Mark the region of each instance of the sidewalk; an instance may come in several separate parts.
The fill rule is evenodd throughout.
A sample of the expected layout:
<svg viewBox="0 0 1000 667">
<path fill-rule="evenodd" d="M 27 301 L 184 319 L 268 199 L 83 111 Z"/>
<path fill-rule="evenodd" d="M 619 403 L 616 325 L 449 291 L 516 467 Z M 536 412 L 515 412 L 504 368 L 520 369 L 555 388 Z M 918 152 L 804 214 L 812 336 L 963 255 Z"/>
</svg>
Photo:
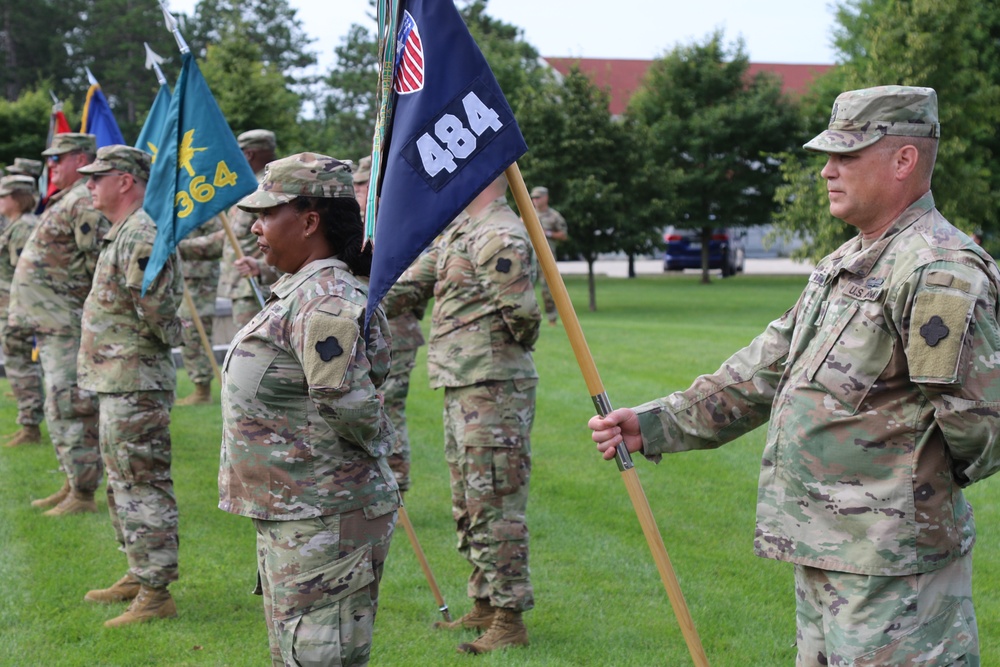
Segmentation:
<svg viewBox="0 0 1000 667">
<path fill-rule="evenodd" d="M 801 263 L 785 258 L 772 258 L 760 259 L 746 258 L 745 263 L 745 275 L 809 275 L 815 267 L 810 263 Z M 612 277 L 627 277 L 628 263 L 624 258 L 613 260 L 598 260 L 594 265 L 595 275 L 606 275 Z M 663 274 L 663 260 L 654 260 L 636 260 L 635 265 L 636 273 L 640 275 Z M 587 275 L 587 263 L 582 261 L 557 262 L 561 275 Z M 696 273 L 701 270 L 686 270 L 685 273 Z"/>
</svg>

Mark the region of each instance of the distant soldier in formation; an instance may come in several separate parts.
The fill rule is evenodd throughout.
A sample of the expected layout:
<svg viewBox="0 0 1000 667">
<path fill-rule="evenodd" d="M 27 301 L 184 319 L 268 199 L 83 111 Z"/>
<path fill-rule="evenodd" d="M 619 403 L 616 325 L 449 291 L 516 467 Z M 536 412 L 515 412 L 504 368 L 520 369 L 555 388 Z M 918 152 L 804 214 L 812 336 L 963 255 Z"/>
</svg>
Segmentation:
<svg viewBox="0 0 1000 667">
<path fill-rule="evenodd" d="M 556 210 L 549 206 L 549 197 L 548 188 L 541 186 L 537 186 L 532 189 L 530 195 L 539 220 L 553 255 L 555 258 L 557 243 L 568 240 L 568 226 L 562 215 Z M 550 325 L 555 325 L 558 318 L 558 312 L 550 290 L 544 278 L 540 276 L 545 313 Z"/>
<path fill-rule="evenodd" d="M 425 342 L 420 326 L 426 305 L 426 301 L 411 309 L 405 310 L 395 317 L 389 319 L 389 325 L 392 336 L 391 366 L 389 376 L 382 388 L 386 410 L 396 430 L 395 444 L 388 460 L 401 492 L 406 492 L 410 485 L 410 446 L 406 418 L 406 404 L 412 371 L 415 366 L 418 348 Z M 353 176 L 355 194 L 364 220 L 371 170 L 371 156 L 360 158 L 358 167 Z"/>
<path fill-rule="evenodd" d="M 175 616 L 176 606 L 166 586 L 177 579 L 178 518 L 171 473 L 170 409 L 173 403 L 176 373 L 170 348 L 180 343 L 181 322 L 177 314 L 183 286 L 177 254 L 169 258 L 156 278 L 142 294 L 144 272 L 156 235 L 155 224 L 142 207 L 151 164 L 150 155 L 136 148 L 116 144 L 99 149 L 97 161 L 79 171 L 91 175 L 89 185 L 95 205 L 112 223 L 101 249 L 92 289 L 83 307 L 81 344 L 78 361 L 81 386 L 99 394 L 100 414 L 100 444 L 108 479 L 108 506 L 116 536 L 128 559 L 128 573 L 109 588 L 88 591 L 86 601 L 102 603 L 132 600 L 125 613 L 104 623 L 107 628 Z"/>
<path fill-rule="evenodd" d="M 217 259 L 199 259 L 197 253 L 190 257 L 186 256 L 187 245 L 197 246 L 198 240 L 222 231 L 221 223 L 218 217 L 214 217 L 190 233 L 179 245 L 179 251 L 182 261 L 184 279 L 197 313 L 210 344 L 212 335 L 221 265 Z M 184 324 L 182 332 L 182 360 L 189 378 L 195 387 L 195 391 L 184 399 L 178 400 L 176 404 L 184 406 L 211 403 L 211 387 L 214 371 L 209 355 L 214 353 L 211 347 L 206 350 L 189 310 L 186 300 L 182 300 L 179 314 Z"/>
<path fill-rule="evenodd" d="M 534 256 L 526 230 L 504 199 L 507 181 L 502 175 L 471 202 L 464 215 L 449 225 L 432 248 L 407 269 L 387 295 L 384 307 L 390 316 L 435 297 L 427 362 L 432 388 L 444 387 L 445 457 L 450 468 L 453 514 L 456 524 L 460 554 L 473 566 L 467 589 L 475 607 L 453 623 L 438 622 L 435 627 L 476 629 L 484 632 L 476 641 L 459 644 L 458 651 L 476 654 L 529 643 L 521 613 L 535 606 L 528 568 L 529 540 L 526 513 L 531 462 L 530 433 L 534 417 L 537 375 L 531 352 L 539 334 L 540 314 L 531 279 Z"/>
<path fill-rule="evenodd" d="M 51 516 L 97 511 L 94 495 L 103 473 L 98 443 L 98 418 L 97 395 L 78 385 L 76 360 L 80 342 L 80 320 L 84 302 L 90 290 L 101 242 L 109 222 L 94 208 L 85 180 L 76 170 L 93 161 L 96 151 L 95 135 L 63 132 L 54 136 L 51 146 L 41 154 L 48 158 L 50 179 L 60 190 L 50 198 L 48 206 L 22 252 L 12 282 L 8 327 L 34 332 L 43 372 L 45 391 L 45 418 L 61 469 L 66 478 L 61 489 L 49 496 L 32 502 L 33 507 L 49 508 L 45 514 Z"/>
<path fill-rule="evenodd" d="M 0 339 L 5 359 L 5 372 L 18 407 L 17 423 L 22 427 L 3 444 L 8 447 L 41 442 L 40 424 L 43 418 L 44 396 L 40 366 L 32 360 L 33 338 L 30 330 L 8 327 L 7 322 L 11 283 L 18 260 L 29 237 L 37 223 L 37 217 L 31 213 L 37 204 L 38 196 L 35 180 L 31 176 L 11 175 L 0 180 L 0 219 L 6 219 L 6 223 L 0 226 Z"/>
<path fill-rule="evenodd" d="M 30 176 L 36 183 L 41 175 L 43 170 L 43 163 L 39 160 L 24 158 L 15 158 L 14 163 L 6 168 L 7 175 L 17 175 Z"/>
</svg>

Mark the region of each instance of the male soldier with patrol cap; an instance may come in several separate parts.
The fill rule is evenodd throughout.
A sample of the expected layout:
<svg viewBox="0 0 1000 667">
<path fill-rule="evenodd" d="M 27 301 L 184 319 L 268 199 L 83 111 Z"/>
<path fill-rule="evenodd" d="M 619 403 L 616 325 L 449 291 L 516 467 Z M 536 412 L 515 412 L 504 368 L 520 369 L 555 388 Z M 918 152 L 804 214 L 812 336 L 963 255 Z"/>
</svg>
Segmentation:
<svg viewBox="0 0 1000 667">
<path fill-rule="evenodd" d="M 451 472 L 452 503 L 461 554 L 473 567 L 466 590 L 475 603 L 473 609 L 452 623 L 438 622 L 435 627 L 450 629 L 466 628 L 485 631 L 477 640 L 458 645 L 459 652 L 478 654 L 529 643 L 521 613 L 535 606 L 528 568 L 529 540 L 526 513 L 531 462 L 530 432 L 534 417 L 537 376 L 531 352 L 538 337 L 541 317 L 531 280 L 533 251 L 524 226 L 504 200 L 508 182 L 502 174 L 473 200 L 462 215 L 446 228 L 432 247 L 407 269 L 387 295 L 384 305 L 390 317 L 434 297 L 428 364 L 432 388 L 444 387 L 445 456 Z"/>
<path fill-rule="evenodd" d="M 396 437 L 393 450 L 387 459 L 402 493 L 406 492 L 410 485 L 410 464 L 411 458 L 406 419 L 406 404 L 412 371 L 415 366 L 417 351 L 425 342 L 420 325 L 426 306 L 426 301 L 404 311 L 389 319 L 389 325 L 392 336 L 391 363 L 389 375 L 382 387 L 385 409 L 396 430 Z M 371 172 L 371 156 L 361 157 L 353 176 L 355 197 L 361 209 L 364 220 Z"/>
<path fill-rule="evenodd" d="M 770 420 L 760 474 L 755 550 L 758 555 L 795 564 L 798 665 L 980 665 L 978 633 L 971 595 L 973 516 L 961 489 L 994 473 L 1000 465 L 997 437 L 1000 428 L 1000 329 L 997 322 L 1000 274 L 991 258 L 936 210 L 930 187 L 940 132 L 934 89 L 887 85 L 842 93 L 835 102 L 829 128 L 804 146 L 827 156 L 821 175 L 826 180 L 831 214 L 858 229 L 859 235 L 819 262 L 797 304 L 712 375 L 700 376 L 689 389 L 632 409 L 620 409 L 589 421 L 603 457 L 612 458 L 618 442 L 657 461 L 662 453 L 718 447 Z"/>
<path fill-rule="evenodd" d="M 38 220 L 32 212 L 39 198 L 35 179 L 26 175 L 11 175 L 0 179 L 0 220 L 7 219 L 6 225 L 0 224 L 0 346 L 3 350 L 5 373 L 10 383 L 12 397 L 16 400 L 18 409 L 17 423 L 22 427 L 4 442 L 4 446 L 9 447 L 41 442 L 40 423 L 43 417 L 44 396 L 40 366 L 32 361 L 33 339 L 32 332 L 22 328 L 8 330 L 7 321 L 11 282 L 18 260 Z"/>
<path fill-rule="evenodd" d="M 66 478 L 61 489 L 50 496 L 32 501 L 33 507 L 50 508 L 45 514 L 51 516 L 97 511 L 94 495 L 103 473 L 98 443 L 98 411 L 96 395 L 78 385 L 76 360 L 80 342 L 80 323 L 83 304 L 90 290 L 101 239 L 108 228 L 108 221 L 94 207 L 84 178 L 76 170 L 93 161 L 96 151 L 96 138 L 91 134 L 63 133 L 54 136 L 50 147 L 41 154 L 48 159 L 50 179 L 58 188 L 23 250 L 13 277 L 8 322 L 9 327 L 34 332 L 44 378 L 45 416 L 60 467 Z"/>
<path fill-rule="evenodd" d="M 229 224 L 244 256 L 240 261 L 227 235 L 213 219 L 194 232 L 179 244 L 179 250 L 185 266 L 199 264 L 203 267 L 206 260 L 221 259 L 217 282 L 217 296 L 231 300 L 233 324 L 237 330 L 246 325 L 260 310 L 260 303 L 248 281 L 247 276 L 259 276 L 260 283 L 267 285 L 277 280 L 277 272 L 261 260 L 262 254 L 250 229 L 255 219 L 254 215 L 233 206 L 228 213 Z M 211 402 L 210 382 L 214 373 L 206 354 L 212 354 L 211 350 L 200 352 L 201 345 L 193 331 L 184 338 L 189 350 L 184 359 L 186 369 L 195 386 L 195 392 L 178 401 L 176 405 L 193 405 Z M 260 183 L 265 165 L 275 159 L 276 139 L 274 132 L 264 129 L 255 129 L 238 134 L 237 142 Z M 209 304 L 202 298 L 200 305 L 196 302 L 199 313 L 214 312 L 214 300 Z M 266 299 L 269 291 L 261 286 L 262 296 Z"/>
<path fill-rule="evenodd" d="M 102 146 L 94 163 L 79 170 L 89 175 L 94 204 L 113 224 L 104 239 L 92 289 L 83 307 L 82 336 L 78 361 L 81 386 L 98 393 L 100 406 L 100 444 L 108 479 L 108 506 L 116 536 L 128 559 L 128 573 L 109 588 L 89 591 L 84 599 L 99 603 L 132 600 L 126 612 L 104 623 L 107 628 L 176 615 L 176 607 L 166 587 L 177 578 L 177 509 L 171 477 L 171 443 L 169 425 L 176 374 L 170 348 L 180 343 L 181 322 L 177 313 L 184 284 L 175 254 L 142 294 L 144 272 L 156 235 L 156 225 L 142 208 L 152 157 L 139 149 L 121 145 Z"/>
<path fill-rule="evenodd" d="M 556 210 L 549 206 L 549 190 L 543 186 L 536 186 L 531 191 L 530 196 L 551 251 L 555 258 L 557 244 L 568 239 L 568 226 L 562 215 Z M 542 292 L 545 314 L 550 325 L 555 325 L 558 318 L 558 312 L 550 290 L 544 277 L 540 275 L 539 279 L 542 284 Z"/>
</svg>

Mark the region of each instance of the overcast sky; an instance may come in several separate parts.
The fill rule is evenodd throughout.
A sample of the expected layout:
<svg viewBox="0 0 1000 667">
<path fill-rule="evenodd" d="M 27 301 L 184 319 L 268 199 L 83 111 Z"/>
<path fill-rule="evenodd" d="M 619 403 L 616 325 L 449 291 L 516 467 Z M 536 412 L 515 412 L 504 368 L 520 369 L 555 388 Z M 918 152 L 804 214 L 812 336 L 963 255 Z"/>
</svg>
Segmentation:
<svg viewBox="0 0 1000 667">
<path fill-rule="evenodd" d="M 679 44 L 701 41 L 717 28 L 722 29 L 727 42 L 743 37 L 750 61 L 775 63 L 834 64 L 831 34 L 835 16 L 827 0 L 699 0 L 692 2 L 661 0 L 614 0 L 597 3 L 593 0 L 489 0 L 487 10 L 490 15 L 523 29 L 525 39 L 537 48 L 543 56 L 570 56 L 596 58 L 653 59 Z M 316 40 L 311 46 L 324 70 L 332 64 L 334 47 L 340 45 L 351 24 L 359 23 L 373 29 L 375 24 L 368 16 L 368 0 L 290 0 L 290 5 L 296 9 L 307 33 Z M 170 10 L 191 14 L 197 0 L 169 0 Z"/>
</svg>

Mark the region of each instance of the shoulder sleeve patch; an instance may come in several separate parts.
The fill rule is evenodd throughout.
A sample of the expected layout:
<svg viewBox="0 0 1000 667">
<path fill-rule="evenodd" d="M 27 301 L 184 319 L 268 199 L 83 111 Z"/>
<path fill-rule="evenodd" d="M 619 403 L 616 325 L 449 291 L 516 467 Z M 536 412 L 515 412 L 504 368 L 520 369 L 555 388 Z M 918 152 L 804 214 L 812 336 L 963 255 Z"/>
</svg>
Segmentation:
<svg viewBox="0 0 1000 667">
<path fill-rule="evenodd" d="M 967 293 L 928 291 L 922 291 L 918 295 L 912 312 L 907 354 L 911 379 L 916 382 L 953 383 L 957 381 L 959 364 L 969 324 L 975 305 L 975 298 Z M 934 277 L 933 273 L 927 280 L 929 285 Z"/>
<path fill-rule="evenodd" d="M 356 321 L 331 314 L 322 310 L 317 310 L 310 314 L 305 333 L 303 356 L 303 363 L 306 379 L 310 387 L 340 388 L 344 383 L 360 333 L 360 329 Z"/>
<path fill-rule="evenodd" d="M 152 251 L 152 247 L 144 243 L 138 243 L 133 246 L 126 277 L 126 286 L 133 288 L 141 288 L 143 281 L 144 273 Z"/>
</svg>

